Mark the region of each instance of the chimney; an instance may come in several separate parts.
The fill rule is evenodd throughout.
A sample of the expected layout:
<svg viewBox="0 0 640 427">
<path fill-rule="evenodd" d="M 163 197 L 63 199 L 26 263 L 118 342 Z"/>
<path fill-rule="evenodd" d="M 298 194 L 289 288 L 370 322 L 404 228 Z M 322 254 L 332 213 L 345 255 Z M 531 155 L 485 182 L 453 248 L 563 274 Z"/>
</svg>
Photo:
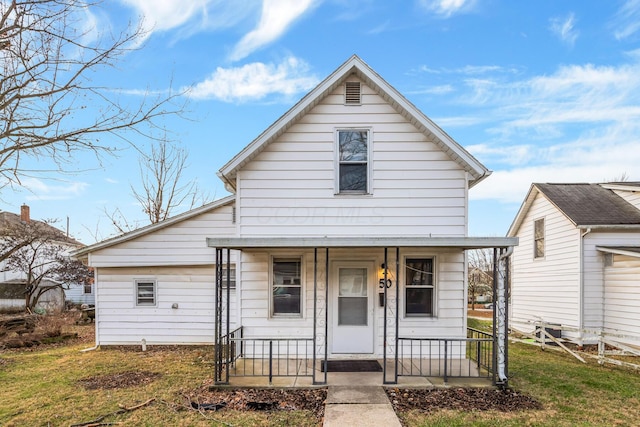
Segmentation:
<svg viewBox="0 0 640 427">
<path fill-rule="evenodd" d="M 24 204 L 21 207 L 21 221 L 25 222 L 26 223 L 30 223 L 30 209 L 28 205 Z"/>
</svg>

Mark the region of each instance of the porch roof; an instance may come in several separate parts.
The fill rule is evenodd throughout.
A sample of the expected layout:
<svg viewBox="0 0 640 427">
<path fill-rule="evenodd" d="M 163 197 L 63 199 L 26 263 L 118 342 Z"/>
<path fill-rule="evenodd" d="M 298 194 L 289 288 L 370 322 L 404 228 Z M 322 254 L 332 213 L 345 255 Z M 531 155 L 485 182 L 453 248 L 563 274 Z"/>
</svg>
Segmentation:
<svg viewBox="0 0 640 427">
<path fill-rule="evenodd" d="M 211 237 L 207 238 L 207 245 L 210 247 L 236 249 L 263 248 L 344 248 L 367 247 L 407 247 L 476 249 L 509 247 L 518 245 L 518 237 L 450 237 L 390 236 L 388 237 L 241 237 L 237 238 Z"/>
</svg>

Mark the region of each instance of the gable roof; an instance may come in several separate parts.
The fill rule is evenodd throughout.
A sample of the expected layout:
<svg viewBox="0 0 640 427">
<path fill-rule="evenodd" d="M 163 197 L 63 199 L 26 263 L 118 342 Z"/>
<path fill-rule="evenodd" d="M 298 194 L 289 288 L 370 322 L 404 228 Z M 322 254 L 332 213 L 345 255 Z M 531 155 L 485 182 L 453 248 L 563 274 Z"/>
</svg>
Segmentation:
<svg viewBox="0 0 640 427">
<path fill-rule="evenodd" d="M 218 175 L 229 191 L 234 192 L 235 178 L 238 171 L 306 114 L 349 77 L 354 74 L 373 89 L 421 132 L 435 134 L 435 143 L 466 171 L 471 175 L 469 187 L 474 186 L 492 173 L 430 119 L 419 110 L 356 55 L 353 55 L 275 122 L 219 170 Z"/>
<path fill-rule="evenodd" d="M 89 253 L 131 240 L 139 237 L 167 227 L 231 203 L 235 202 L 235 196 L 232 195 L 204 205 L 167 219 L 163 221 L 145 226 L 118 236 L 101 241 L 72 252 L 71 256 L 75 258 L 83 258 Z"/>
<path fill-rule="evenodd" d="M 507 234 L 509 236 L 515 235 L 537 194 L 541 193 L 578 228 L 601 227 L 635 227 L 640 228 L 640 211 L 615 193 L 601 184 L 577 183 L 562 184 L 540 183 L 533 183 L 527 196 Z"/>
<path fill-rule="evenodd" d="M 79 247 L 84 246 L 84 244 L 67 235 L 65 232 L 53 226 L 47 222 L 31 219 L 28 221 L 39 228 L 36 229 L 38 233 L 46 233 L 54 238 L 56 242 L 67 244 L 67 245 Z M 9 212 L 3 211 L 0 214 L 0 236 L 6 235 L 6 229 L 24 223 L 22 220 L 20 215 Z"/>
</svg>

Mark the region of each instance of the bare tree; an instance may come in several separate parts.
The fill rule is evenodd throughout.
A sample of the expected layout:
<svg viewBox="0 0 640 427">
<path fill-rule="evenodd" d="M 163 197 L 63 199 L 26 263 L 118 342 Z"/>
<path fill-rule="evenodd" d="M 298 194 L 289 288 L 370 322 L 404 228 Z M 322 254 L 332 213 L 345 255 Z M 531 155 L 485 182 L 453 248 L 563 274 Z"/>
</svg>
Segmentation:
<svg viewBox="0 0 640 427">
<path fill-rule="evenodd" d="M 81 152 L 91 152 L 100 160 L 103 155 L 116 153 L 121 142 L 130 143 L 130 133 L 150 136 L 154 127 L 154 120 L 163 115 L 177 113 L 181 108 L 171 108 L 171 102 L 177 95 L 144 98 L 138 103 L 127 103 L 118 98 L 118 89 L 102 87 L 90 81 L 96 71 L 113 66 L 119 58 L 133 48 L 142 35 L 140 28 L 127 30 L 114 36 L 96 33 L 96 28 L 86 27 L 87 15 L 96 3 L 77 0 L 2 0 L 0 4 L 0 161 L 0 188 L 20 182 L 22 177 L 37 172 L 26 167 L 26 159 L 50 159 L 54 165 L 50 171 L 68 172 L 77 167 L 73 162 L 74 156 Z"/>
<path fill-rule="evenodd" d="M 477 296 L 482 293 L 488 293 L 492 291 L 493 275 L 493 251 L 490 249 L 476 249 L 468 252 L 468 292 L 471 305 L 474 310 Z"/>
<path fill-rule="evenodd" d="M 132 193 L 141 206 L 151 223 L 156 223 L 167 219 L 175 209 L 187 204 L 189 209 L 193 208 L 199 200 L 206 204 L 207 196 L 203 198 L 195 181 L 184 182 L 183 175 L 187 167 L 188 152 L 184 149 L 165 141 L 159 141 L 152 146 L 150 156 L 140 158 L 140 182 L 141 188 L 137 189 L 132 185 Z"/>
<path fill-rule="evenodd" d="M 32 311 L 45 293 L 53 289 L 68 289 L 71 284 L 82 283 L 91 280 L 92 272 L 79 261 L 70 259 L 67 254 L 70 248 L 78 247 L 78 243 L 66 237 L 62 232 L 51 225 L 51 221 L 29 221 L 14 224 L 12 237 L 20 242 L 21 246 L 14 245 L 4 260 L 4 271 L 10 271 L 19 275 L 19 280 L 24 283 L 25 308 Z"/>
<path fill-rule="evenodd" d="M 186 181 L 184 175 L 188 165 L 188 154 L 186 150 L 166 140 L 154 141 L 149 155 L 141 154 L 139 158 L 140 182 L 136 185 L 131 184 L 131 190 L 132 194 L 151 224 L 165 220 L 174 214 L 180 209 L 187 210 L 208 203 L 211 199 L 208 194 L 200 190 L 195 180 Z M 141 224 L 126 217 L 119 208 L 115 208 L 112 212 L 104 211 L 118 232 L 123 233 L 137 228 Z"/>
</svg>

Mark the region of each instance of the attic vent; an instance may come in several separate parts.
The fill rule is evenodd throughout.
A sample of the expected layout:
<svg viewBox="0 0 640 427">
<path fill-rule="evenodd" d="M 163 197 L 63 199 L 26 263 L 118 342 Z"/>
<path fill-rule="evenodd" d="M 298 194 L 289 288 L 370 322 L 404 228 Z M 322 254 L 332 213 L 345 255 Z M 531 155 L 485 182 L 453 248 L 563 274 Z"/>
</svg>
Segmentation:
<svg viewBox="0 0 640 427">
<path fill-rule="evenodd" d="M 361 87 L 360 82 L 345 82 L 345 104 L 350 105 L 361 105 Z"/>
</svg>

